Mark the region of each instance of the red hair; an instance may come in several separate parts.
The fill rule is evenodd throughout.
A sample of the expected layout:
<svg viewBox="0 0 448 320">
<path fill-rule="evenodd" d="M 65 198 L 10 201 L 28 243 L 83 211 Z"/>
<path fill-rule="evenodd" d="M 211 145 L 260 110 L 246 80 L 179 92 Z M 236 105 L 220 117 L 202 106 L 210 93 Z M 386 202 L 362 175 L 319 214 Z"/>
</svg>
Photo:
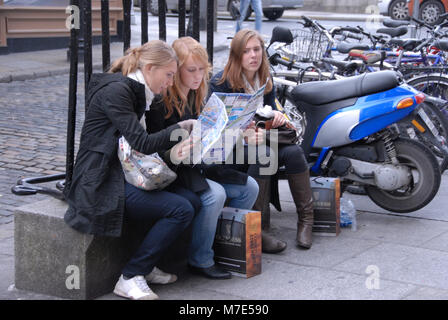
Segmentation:
<svg viewBox="0 0 448 320">
<path fill-rule="evenodd" d="M 201 113 L 201 109 L 204 103 L 204 100 L 208 92 L 208 84 L 211 68 L 207 52 L 200 43 L 191 37 L 181 37 L 173 42 L 172 46 L 179 60 L 179 69 L 183 66 L 190 56 L 205 67 L 205 71 L 204 76 L 199 87 L 195 92 L 195 110 L 197 116 Z M 165 118 L 169 118 L 172 114 L 175 108 L 181 117 L 185 113 L 185 108 L 188 102 L 188 97 L 185 96 L 179 86 L 181 82 L 179 70 L 178 71 L 175 76 L 174 83 L 168 90 L 168 95 L 164 97 L 165 106 L 168 112 Z"/>
</svg>

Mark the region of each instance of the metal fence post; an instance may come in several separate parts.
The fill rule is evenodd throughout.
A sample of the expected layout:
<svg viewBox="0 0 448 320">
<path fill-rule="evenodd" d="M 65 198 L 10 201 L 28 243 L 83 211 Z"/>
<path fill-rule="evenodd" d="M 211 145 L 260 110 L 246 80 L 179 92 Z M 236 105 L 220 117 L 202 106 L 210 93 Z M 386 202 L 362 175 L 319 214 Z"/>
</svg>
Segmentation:
<svg viewBox="0 0 448 320">
<path fill-rule="evenodd" d="M 124 54 L 129 47 L 130 49 L 131 33 L 131 29 L 130 27 L 131 23 L 130 10 L 131 4 L 131 0 L 123 0 L 123 13 L 124 11 L 123 17 L 124 21 L 123 22 L 123 52 Z"/>
<path fill-rule="evenodd" d="M 166 41 L 166 7 L 165 0 L 159 0 L 158 2 L 159 22 L 159 39 L 165 41 Z"/>
<path fill-rule="evenodd" d="M 75 131 L 76 127 L 77 86 L 78 64 L 78 34 L 79 30 L 75 28 L 71 28 L 70 33 L 70 69 L 69 88 L 68 111 L 67 129 L 66 152 L 66 168 L 65 187 L 70 188 L 73 174 L 74 162 Z M 70 0 L 71 5 L 79 7 L 79 0 Z"/>
<path fill-rule="evenodd" d="M 107 0 L 101 0 L 101 19 L 102 27 L 101 25 L 102 33 L 102 61 L 103 71 L 105 72 L 110 66 L 110 42 L 109 19 L 109 1 Z"/>
<path fill-rule="evenodd" d="M 200 41 L 200 0 L 191 0 L 190 13 L 191 11 L 193 24 L 192 29 L 192 37 L 198 41 L 199 43 Z"/>
<path fill-rule="evenodd" d="M 215 0 L 207 0 L 207 49 L 210 63 L 213 64 L 213 53 L 214 35 L 215 13 Z"/>
<path fill-rule="evenodd" d="M 83 29 L 84 37 L 84 73 L 85 95 L 85 109 L 87 112 L 87 92 L 88 86 L 92 72 L 92 29 L 91 8 L 92 8 L 91 4 L 91 0 L 82 0 L 83 2 L 81 14 L 84 18 L 83 25 L 84 31 Z"/>
<path fill-rule="evenodd" d="M 141 43 L 142 45 L 147 42 L 148 42 L 148 12 L 147 1 L 140 1 L 141 17 Z"/>
<path fill-rule="evenodd" d="M 186 16 L 186 9 L 185 0 L 179 0 L 179 6 L 178 25 L 178 37 L 184 37 L 186 34 L 185 26 Z"/>
</svg>

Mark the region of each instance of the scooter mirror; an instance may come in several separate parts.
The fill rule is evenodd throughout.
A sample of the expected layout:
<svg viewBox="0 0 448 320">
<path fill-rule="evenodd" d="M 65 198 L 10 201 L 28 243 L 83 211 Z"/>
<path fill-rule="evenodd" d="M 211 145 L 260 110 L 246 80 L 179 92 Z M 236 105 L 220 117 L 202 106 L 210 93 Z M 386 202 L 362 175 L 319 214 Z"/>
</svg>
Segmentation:
<svg viewBox="0 0 448 320">
<path fill-rule="evenodd" d="M 290 30 L 290 29 L 278 26 L 273 29 L 271 38 L 270 43 L 271 44 L 275 42 L 280 42 L 284 43 L 289 44 L 293 42 L 293 36 Z"/>
</svg>

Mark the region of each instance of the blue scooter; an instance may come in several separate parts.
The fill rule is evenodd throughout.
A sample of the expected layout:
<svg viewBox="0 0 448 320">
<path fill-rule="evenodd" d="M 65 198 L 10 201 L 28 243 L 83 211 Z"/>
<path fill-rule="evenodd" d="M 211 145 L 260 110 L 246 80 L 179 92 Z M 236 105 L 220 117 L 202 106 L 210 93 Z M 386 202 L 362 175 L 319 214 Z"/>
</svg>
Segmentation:
<svg viewBox="0 0 448 320">
<path fill-rule="evenodd" d="M 434 198 L 440 186 L 441 176 L 437 159 L 428 147 L 417 141 L 401 137 L 398 122 L 412 118 L 419 110 L 419 105 L 425 100 L 425 95 L 406 84 L 401 83 L 397 73 L 393 71 L 382 71 L 374 73 L 368 73 L 340 80 L 303 83 L 293 88 L 286 93 L 287 102 L 293 104 L 304 119 L 302 145 L 313 175 L 339 177 L 345 186 L 355 181 L 363 185 L 369 198 L 380 207 L 393 212 L 403 213 L 415 211 L 425 206 Z M 277 30 L 270 42 L 279 41 L 288 36 Z M 422 128 L 427 130 L 426 124 L 421 123 Z"/>
</svg>

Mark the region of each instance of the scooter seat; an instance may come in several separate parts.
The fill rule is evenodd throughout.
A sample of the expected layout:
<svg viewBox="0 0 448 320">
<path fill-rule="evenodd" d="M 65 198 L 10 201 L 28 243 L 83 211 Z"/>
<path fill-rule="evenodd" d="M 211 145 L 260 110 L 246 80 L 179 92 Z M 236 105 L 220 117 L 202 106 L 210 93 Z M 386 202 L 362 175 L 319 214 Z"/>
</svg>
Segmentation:
<svg viewBox="0 0 448 320">
<path fill-rule="evenodd" d="M 392 89 L 399 85 L 398 76 L 395 71 L 380 71 L 373 73 L 368 73 L 340 80 L 312 82 L 305 83 L 294 88 L 291 94 L 294 101 L 301 101 L 315 106 L 330 103 L 335 101 L 363 96 Z"/>
<path fill-rule="evenodd" d="M 341 53 L 349 53 L 350 51 L 354 49 L 367 50 L 369 49 L 369 46 L 364 44 L 356 43 L 352 43 L 342 42 L 337 44 L 337 51 Z"/>
<path fill-rule="evenodd" d="M 434 46 L 438 49 L 444 51 L 448 51 L 448 40 L 440 40 L 436 41 L 433 45 Z"/>
<path fill-rule="evenodd" d="M 390 45 L 395 46 L 401 47 L 405 50 L 407 51 L 411 51 L 413 50 L 421 44 L 425 39 L 422 39 L 410 38 L 408 39 L 391 39 L 389 42 Z"/>
<path fill-rule="evenodd" d="M 410 21 L 400 20 L 384 19 L 383 21 L 383 25 L 390 28 L 395 28 L 403 26 L 407 26 L 410 25 Z"/>
</svg>

